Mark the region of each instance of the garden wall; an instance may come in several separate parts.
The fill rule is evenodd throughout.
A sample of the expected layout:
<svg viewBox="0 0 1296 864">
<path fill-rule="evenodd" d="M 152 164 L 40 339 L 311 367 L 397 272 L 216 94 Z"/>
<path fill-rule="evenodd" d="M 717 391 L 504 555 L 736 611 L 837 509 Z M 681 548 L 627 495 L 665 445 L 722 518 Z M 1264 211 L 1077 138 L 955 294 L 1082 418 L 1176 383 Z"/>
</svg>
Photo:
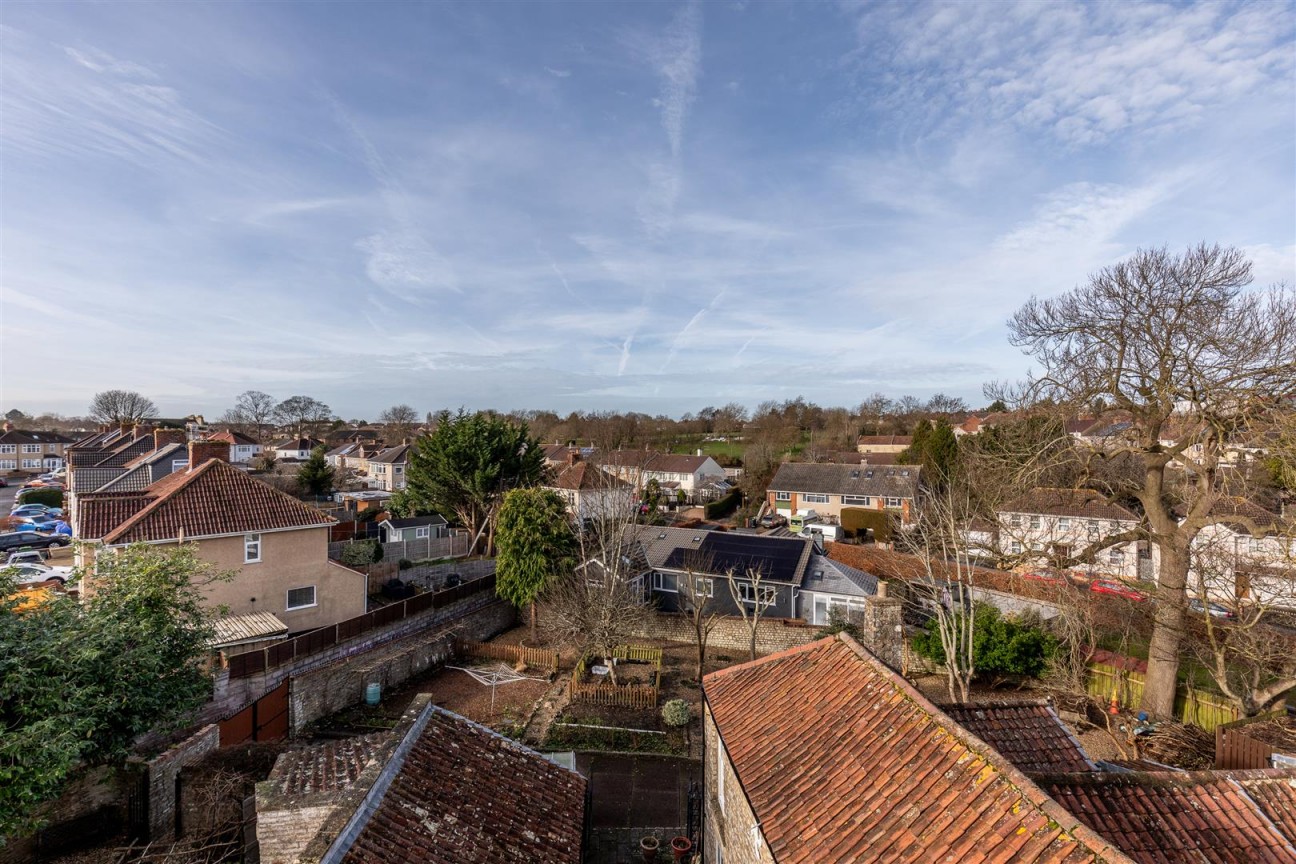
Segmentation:
<svg viewBox="0 0 1296 864">
<path fill-rule="evenodd" d="M 768 653 L 798 646 L 814 640 L 817 628 L 795 619 L 764 619 L 759 622 L 757 634 L 757 652 Z M 695 640 L 695 631 L 690 621 L 685 615 L 677 613 L 656 613 L 634 635 L 641 638 L 693 644 Z M 747 652 L 750 642 L 750 630 L 740 617 L 724 617 L 719 619 L 708 640 L 708 647 Z"/>
<path fill-rule="evenodd" d="M 28 837 L 7 839 L 0 846 L 0 864 L 18 864 L 42 859 L 81 847 L 101 837 L 111 836 L 124 824 L 126 817 L 126 792 L 130 777 L 129 771 L 101 766 L 82 771 L 64 787 L 64 794 L 40 807 L 40 815 L 46 822 L 46 828 Z"/>
</svg>

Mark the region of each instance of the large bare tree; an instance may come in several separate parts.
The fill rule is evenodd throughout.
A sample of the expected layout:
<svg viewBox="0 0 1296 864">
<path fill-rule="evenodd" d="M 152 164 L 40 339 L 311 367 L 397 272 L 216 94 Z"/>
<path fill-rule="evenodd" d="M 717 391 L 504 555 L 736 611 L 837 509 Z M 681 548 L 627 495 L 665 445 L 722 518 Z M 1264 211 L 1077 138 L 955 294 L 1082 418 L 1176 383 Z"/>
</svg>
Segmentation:
<svg viewBox="0 0 1296 864">
<path fill-rule="evenodd" d="M 280 424 L 291 427 L 296 434 L 301 434 L 320 424 L 328 422 L 332 417 L 332 411 L 328 405 L 308 396 L 296 395 L 288 398 L 277 404 L 273 411 L 273 415 Z"/>
<path fill-rule="evenodd" d="M 384 410 L 380 415 L 378 420 L 384 425 L 388 446 L 394 446 L 410 436 L 419 422 L 419 416 L 413 407 L 406 404 L 398 404 Z"/>
<path fill-rule="evenodd" d="M 261 391 L 249 390 L 240 394 L 237 398 L 234 406 L 226 411 L 225 415 L 221 418 L 221 422 L 241 427 L 243 431 L 255 435 L 258 441 L 264 443 L 265 433 L 275 414 L 277 402 L 272 396 Z"/>
<path fill-rule="evenodd" d="M 1128 496 L 1139 501 L 1144 515 L 1141 529 L 1102 538 L 1098 546 L 1143 539 L 1159 553 L 1160 566 L 1143 708 L 1158 717 L 1172 716 L 1185 623 L 1190 547 L 1202 528 L 1213 523 L 1221 460 L 1230 437 L 1273 407 L 1277 396 L 1292 392 L 1296 379 L 1296 297 L 1283 285 L 1266 291 L 1245 291 L 1252 280 L 1252 266 L 1239 249 L 1202 244 L 1175 255 L 1163 248 L 1140 250 L 1126 260 L 1093 273 L 1087 284 L 1054 298 L 1032 298 L 1009 320 L 1010 340 L 1035 360 L 1040 370 L 1018 389 L 988 388 L 989 395 L 1011 395 L 1020 403 L 1082 407 L 1100 400 L 1131 423 L 1128 434 L 1095 453 L 1098 461 L 1134 455 L 1141 469 L 1132 482 L 1115 482 L 1108 491 L 1113 500 Z"/>
<path fill-rule="evenodd" d="M 767 580 L 765 572 L 760 567 L 748 566 L 740 577 L 732 567 L 724 574 L 731 597 L 740 614 L 749 634 L 749 653 L 751 661 L 757 658 L 757 641 L 760 622 L 765 612 L 773 606 L 776 601 L 777 588 L 766 584 Z"/>
<path fill-rule="evenodd" d="M 680 577 L 677 584 L 682 610 L 692 629 L 697 653 L 696 680 L 701 683 L 704 673 L 709 637 L 721 618 L 714 601 L 715 581 L 707 561 L 700 559 L 686 563 L 684 576 Z"/>
<path fill-rule="evenodd" d="M 96 393 L 92 400 L 89 410 L 90 417 L 97 421 L 105 423 L 134 423 L 156 417 L 158 412 L 155 404 L 149 399 L 135 391 L 113 389 Z"/>
</svg>

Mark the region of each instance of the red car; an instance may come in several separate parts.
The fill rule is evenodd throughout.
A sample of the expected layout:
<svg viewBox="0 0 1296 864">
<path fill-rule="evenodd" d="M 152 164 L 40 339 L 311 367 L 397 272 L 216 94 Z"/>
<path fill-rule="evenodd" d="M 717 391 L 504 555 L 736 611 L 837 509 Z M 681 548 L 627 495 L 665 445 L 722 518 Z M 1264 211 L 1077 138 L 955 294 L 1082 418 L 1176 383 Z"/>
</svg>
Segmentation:
<svg viewBox="0 0 1296 864">
<path fill-rule="evenodd" d="M 1121 582 L 1109 580 L 1094 580 L 1090 585 L 1090 590 L 1094 592 L 1112 595 L 1139 602 L 1147 600 L 1147 596 L 1141 592 Z"/>
<path fill-rule="evenodd" d="M 1020 574 L 1022 578 L 1029 580 L 1052 583 L 1059 583 L 1063 581 L 1063 576 L 1057 572 L 1051 571 L 1029 571 Z"/>
</svg>

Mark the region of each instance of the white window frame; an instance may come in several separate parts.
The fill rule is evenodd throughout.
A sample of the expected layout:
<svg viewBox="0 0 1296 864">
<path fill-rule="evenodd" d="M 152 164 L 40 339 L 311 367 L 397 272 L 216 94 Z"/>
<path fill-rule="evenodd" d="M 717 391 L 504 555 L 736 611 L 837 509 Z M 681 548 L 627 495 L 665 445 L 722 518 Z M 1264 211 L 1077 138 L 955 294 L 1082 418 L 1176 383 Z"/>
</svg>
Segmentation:
<svg viewBox="0 0 1296 864">
<path fill-rule="evenodd" d="M 694 596 L 711 598 L 714 597 L 714 579 L 706 577 L 694 577 Z"/>
<path fill-rule="evenodd" d="M 1009 521 L 1010 527 L 1015 528 L 1021 528 L 1023 523 L 1023 517 L 1019 514 L 1011 514 Z"/>
<path fill-rule="evenodd" d="M 761 599 L 762 606 L 767 609 L 775 605 L 777 601 L 778 589 L 767 585 L 761 585 L 759 595 L 754 592 L 755 586 L 750 582 L 738 582 L 740 600 L 745 605 L 756 605 L 757 596 L 770 599 Z"/>
<path fill-rule="evenodd" d="M 1057 521 L 1057 526 L 1059 530 L 1069 530 L 1071 526 L 1071 519 L 1068 517 L 1059 517 Z"/>
<path fill-rule="evenodd" d="M 1010 545 L 1010 553 L 1015 555 L 1022 554 L 1023 550 L 1023 547 L 1021 543 L 1017 541 L 1013 541 Z"/>
<path fill-rule="evenodd" d="M 172 459 L 172 472 L 178 472 L 189 467 L 189 459 Z"/>
<path fill-rule="evenodd" d="M 1088 520 L 1086 526 L 1088 537 L 1091 539 L 1097 539 L 1101 531 L 1100 523 L 1096 520 Z"/>
<path fill-rule="evenodd" d="M 651 584 L 652 590 L 667 593 L 678 593 L 678 577 L 673 574 L 664 573 L 653 571 Z M 665 587 L 667 579 L 675 587 Z"/>
<path fill-rule="evenodd" d="M 42 461 L 38 458 L 34 459 L 30 458 L 22 459 L 22 466 L 24 469 L 29 468 L 38 468 L 42 467 Z"/>
<path fill-rule="evenodd" d="M 416 539 L 426 539 L 430 538 L 430 526 L 418 526 L 415 533 Z"/>
<path fill-rule="evenodd" d="M 779 491 L 775 491 L 775 501 L 791 501 L 792 496 L 792 492 Z"/>
<path fill-rule="evenodd" d="M 1252 537 L 1249 540 L 1249 553 L 1255 555 L 1260 554 L 1264 552 L 1264 539 Z"/>
<path fill-rule="evenodd" d="M 821 493 L 802 493 L 801 498 L 801 503 L 806 504 L 825 504 L 829 503 L 829 495 Z"/>
<path fill-rule="evenodd" d="M 0 453 L 7 454 L 17 454 L 17 445 L 13 444 L 0 444 Z"/>
<path fill-rule="evenodd" d="M 0 459 L 0 470 L 17 470 L 17 460 L 11 459 Z"/>
<path fill-rule="evenodd" d="M 38 454 L 42 452 L 42 446 L 38 443 L 36 444 L 22 444 L 22 453 L 27 454 Z"/>
<path fill-rule="evenodd" d="M 885 497 L 885 507 L 890 508 L 903 508 L 903 499 L 898 497 Z"/>
<path fill-rule="evenodd" d="M 317 590 L 315 585 L 310 585 L 287 589 L 286 594 L 285 611 L 293 611 L 316 607 L 318 604 Z M 292 593 L 296 591 L 305 591 L 310 590 L 310 602 L 304 604 L 292 605 L 291 600 Z"/>
<path fill-rule="evenodd" d="M 847 495 L 842 495 L 840 496 L 842 505 L 871 506 L 871 496 Z"/>
<path fill-rule="evenodd" d="M 1031 515 L 1029 518 L 1029 528 L 1033 530 L 1039 530 L 1042 525 L 1042 518 L 1038 515 Z"/>
<path fill-rule="evenodd" d="M 262 561 L 262 536 L 260 533 L 244 534 L 244 564 L 259 563 Z"/>
<path fill-rule="evenodd" d="M 1108 559 L 1108 563 L 1115 565 L 1123 565 L 1125 562 L 1125 554 L 1124 550 L 1118 547 L 1113 547 L 1109 550 Z"/>
</svg>

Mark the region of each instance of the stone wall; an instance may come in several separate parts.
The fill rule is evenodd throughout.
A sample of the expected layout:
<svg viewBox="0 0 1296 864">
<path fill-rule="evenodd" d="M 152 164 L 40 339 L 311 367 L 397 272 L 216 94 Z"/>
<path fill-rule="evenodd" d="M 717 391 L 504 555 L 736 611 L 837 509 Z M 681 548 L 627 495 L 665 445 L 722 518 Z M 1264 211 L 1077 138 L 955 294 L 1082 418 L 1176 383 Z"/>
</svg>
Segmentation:
<svg viewBox="0 0 1296 864">
<path fill-rule="evenodd" d="M 418 615 L 395 622 L 388 626 L 371 630 L 354 639 L 332 646 L 326 650 L 248 677 L 230 680 L 227 669 L 220 670 L 216 676 L 213 698 L 197 715 L 195 722 L 205 724 L 230 716 L 280 684 L 284 679 L 327 666 L 340 660 L 365 654 L 382 645 L 429 631 L 433 631 L 499 602 L 493 592 L 481 591 L 440 609 L 432 609 Z"/>
<path fill-rule="evenodd" d="M 453 573 L 458 574 L 462 580 L 467 581 L 488 576 L 495 572 L 495 559 L 478 559 L 468 561 L 452 562 L 436 565 L 419 565 L 398 572 L 398 577 L 403 581 L 420 586 L 427 590 L 439 590 L 445 587 L 447 577 Z"/>
<path fill-rule="evenodd" d="M 757 652 L 763 654 L 798 646 L 814 640 L 817 629 L 798 620 L 786 619 L 761 619 L 757 631 Z M 650 617 L 636 635 L 642 638 L 692 644 L 695 640 L 695 631 L 687 616 L 677 613 L 659 613 Z M 709 650 L 720 649 L 747 652 L 750 644 L 750 629 L 740 617 L 721 617 L 717 622 L 708 639 Z"/>
<path fill-rule="evenodd" d="M 866 601 L 862 622 L 859 626 L 860 642 L 881 660 L 893 669 L 899 671 L 903 668 L 905 643 L 903 624 L 903 604 L 901 600 L 886 596 L 885 583 L 879 583 L 880 593 Z"/>
<path fill-rule="evenodd" d="M 380 684 L 384 692 L 415 676 L 445 663 L 453 655 L 453 645 L 456 638 L 484 641 L 514 625 L 516 618 L 515 609 L 510 604 L 498 600 L 431 634 L 422 633 L 395 642 L 390 646 L 291 677 L 289 696 L 290 731 L 295 734 L 315 720 L 360 703 L 363 699 L 366 685 L 375 682 Z"/>
<path fill-rule="evenodd" d="M 212 724 L 202 727 L 198 732 L 154 758 L 143 764 L 147 775 L 149 834 L 147 839 L 161 841 L 173 840 L 176 832 L 176 779 L 181 769 L 196 763 L 219 747 L 220 738 L 218 725 Z"/>
</svg>

